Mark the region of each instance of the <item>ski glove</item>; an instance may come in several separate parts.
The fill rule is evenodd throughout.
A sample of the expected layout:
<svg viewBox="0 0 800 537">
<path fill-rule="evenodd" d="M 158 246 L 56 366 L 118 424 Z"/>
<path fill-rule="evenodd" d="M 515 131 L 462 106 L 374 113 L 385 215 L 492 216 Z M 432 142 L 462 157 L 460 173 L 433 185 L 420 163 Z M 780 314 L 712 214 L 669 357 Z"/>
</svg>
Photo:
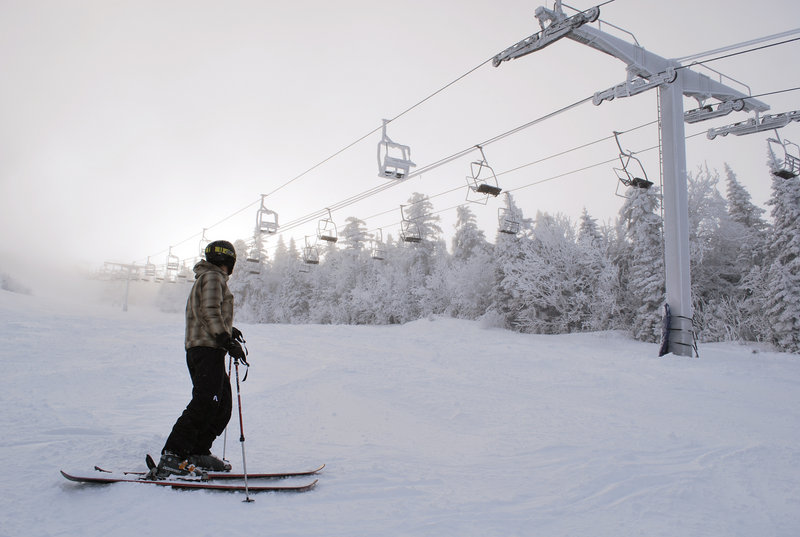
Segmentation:
<svg viewBox="0 0 800 537">
<path fill-rule="evenodd" d="M 240 343 L 238 341 L 232 340 L 231 345 L 228 349 L 228 353 L 235 359 L 239 360 L 245 365 L 249 365 L 246 360 L 247 353 Z"/>
<path fill-rule="evenodd" d="M 246 342 L 241 331 L 237 328 L 236 327 L 232 327 L 232 339 L 239 342 L 244 343 Z"/>
<path fill-rule="evenodd" d="M 239 341 L 234 339 L 226 333 L 222 333 L 215 337 L 217 344 L 222 348 L 226 350 L 231 357 L 239 360 L 246 365 L 248 365 L 246 361 L 247 352 Z"/>
</svg>

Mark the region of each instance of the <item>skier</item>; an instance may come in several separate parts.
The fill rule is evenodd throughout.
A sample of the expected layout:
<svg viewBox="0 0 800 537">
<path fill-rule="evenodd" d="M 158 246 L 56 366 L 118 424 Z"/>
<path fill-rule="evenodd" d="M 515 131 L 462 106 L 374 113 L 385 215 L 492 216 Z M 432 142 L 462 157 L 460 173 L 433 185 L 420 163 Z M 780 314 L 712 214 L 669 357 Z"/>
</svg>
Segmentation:
<svg viewBox="0 0 800 537">
<path fill-rule="evenodd" d="M 197 263 L 194 268 L 196 279 L 187 300 L 185 343 L 187 365 L 193 385 L 191 401 L 176 422 L 162 450 L 160 462 L 155 469 L 154 477 L 164 478 L 172 474 L 185 475 L 193 472 L 195 468 L 212 471 L 229 471 L 232 465 L 211 454 L 210 448 L 213 442 L 225 429 L 231 416 L 232 400 L 230 380 L 225 370 L 225 357 L 227 353 L 245 363 L 246 355 L 241 345 L 244 340 L 240 331 L 233 326 L 233 296 L 226 283 L 232 273 L 237 258 L 233 245 L 227 241 L 213 241 L 205 249 L 205 259 Z"/>
</svg>

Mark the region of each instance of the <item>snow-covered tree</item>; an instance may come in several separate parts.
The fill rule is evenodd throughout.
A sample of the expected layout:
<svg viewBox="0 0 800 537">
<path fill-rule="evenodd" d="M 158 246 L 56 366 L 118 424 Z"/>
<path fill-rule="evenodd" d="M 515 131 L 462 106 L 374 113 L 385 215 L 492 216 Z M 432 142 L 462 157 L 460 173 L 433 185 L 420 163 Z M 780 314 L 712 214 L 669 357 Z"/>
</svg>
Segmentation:
<svg viewBox="0 0 800 537">
<path fill-rule="evenodd" d="M 768 243 L 772 261 L 767 270 L 768 291 L 764 304 L 764 315 L 769 319 L 771 339 L 782 351 L 800 353 L 800 181 L 796 178 L 785 179 L 772 174 L 772 193 L 768 203 L 771 207 L 773 227 Z M 770 151 L 771 164 L 773 169 L 775 157 Z"/>
<path fill-rule="evenodd" d="M 456 231 L 452 240 L 452 251 L 454 258 L 461 261 L 466 260 L 480 252 L 487 252 L 490 246 L 486 240 L 484 232 L 477 227 L 475 215 L 468 206 L 463 205 L 456 208 L 457 218 L 455 226 Z"/>
<path fill-rule="evenodd" d="M 580 223 L 578 233 L 578 240 L 582 242 L 595 243 L 599 243 L 602 239 L 596 220 L 590 216 L 586 208 L 584 206 L 580 219 Z"/>
<path fill-rule="evenodd" d="M 366 246 L 369 240 L 365 222 L 353 216 L 346 218 L 344 229 L 343 227 L 341 234 L 342 239 L 341 241 L 345 248 L 360 250 Z"/>
<path fill-rule="evenodd" d="M 494 249 L 494 278 L 492 296 L 492 301 L 489 307 L 489 312 L 502 320 L 505 327 L 510 328 L 520 329 L 521 316 L 525 309 L 525 305 L 520 290 L 522 286 L 520 279 L 524 271 L 524 266 L 526 262 L 526 243 L 530 241 L 531 229 L 531 221 L 524 218 L 522 210 L 516 205 L 512 195 L 507 193 L 504 208 L 509 222 L 500 222 L 500 228 L 497 233 Z M 520 229 L 518 233 L 508 233 L 511 227 Z"/>
<path fill-rule="evenodd" d="M 659 189 L 654 186 L 648 189 L 631 187 L 627 190 L 627 198 L 620 211 L 620 217 L 628 250 L 624 262 L 626 270 L 625 277 L 622 287 L 626 306 L 632 314 L 630 329 L 635 338 L 644 341 L 656 342 L 660 339 L 662 322 L 661 309 L 665 299 L 665 279 L 663 257 L 662 224 L 659 212 Z"/>
</svg>

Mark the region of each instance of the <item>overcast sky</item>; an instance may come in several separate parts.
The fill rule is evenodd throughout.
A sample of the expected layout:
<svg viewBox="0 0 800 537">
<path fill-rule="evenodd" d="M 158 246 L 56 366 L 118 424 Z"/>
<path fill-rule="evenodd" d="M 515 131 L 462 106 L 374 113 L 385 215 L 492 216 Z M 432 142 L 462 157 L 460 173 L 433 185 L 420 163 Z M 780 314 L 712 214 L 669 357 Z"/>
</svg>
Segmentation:
<svg viewBox="0 0 800 537">
<path fill-rule="evenodd" d="M 208 238 L 252 238 L 258 198 L 278 187 L 504 49 L 539 29 L 533 12 L 540 3 L 524 0 L 490 1 L 300 1 L 0 0 L 0 270 L 24 260 L 42 265 L 101 264 L 104 260 L 163 263 L 170 245 L 181 258 L 195 257 L 202 229 L 225 220 L 207 233 Z M 567 39 L 538 52 L 494 69 L 489 63 L 389 125 L 389 136 L 412 147 L 412 160 L 423 167 L 625 80 L 624 63 Z M 484 148 L 489 162 L 528 217 L 541 210 L 577 218 L 584 206 L 601 222 L 612 222 L 623 200 L 615 195 L 616 179 L 610 163 L 538 184 L 542 180 L 608 160 L 618 155 L 613 139 L 510 173 L 506 171 L 657 119 L 656 92 L 593 106 L 591 102 Z M 782 0 L 767 3 L 769 12 L 745 0 L 671 1 L 618 0 L 601 8 L 601 18 L 632 32 L 643 47 L 664 57 L 680 57 L 800 27 L 800 1 Z M 376 133 L 268 198 L 267 203 L 286 223 L 382 184 L 377 176 Z M 464 202 L 469 163 L 476 153 L 332 214 L 340 228 L 348 215 L 365 219 L 368 228 L 397 236 L 401 206 L 415 190 L 430 195 L 447 236 L 452 233 L 456 204 Z M 687 141 L 688 170 L 704 164 L 721 171 L 727 161 L 760 205 L 769 197 L 765 134 L 707 140 L 703 134 Z M 797 59 L 800 47 L 797 42 L 714 62 L 712 66 L 758 94 L 800 86 Z M 658 126 L 649 125 L 622 137 L 627 150 L 637 151 L 658 145 Z M 500 198 L 472 207 L 489 239 L 493 241 Z M 762 98 L 777 112 L 800 109 L 800 91 Z M 686 127 L 687 136 L 748 117 L 741 114 Z M 640 153 L 649 177 L 658 182 L 658 152 Z M 286 234 L 300 240 L 316 231 L 314 222 Z M 800 141 L 800 124 L 794 123 L 780 131 L 783 137 Z"/>
</svg>

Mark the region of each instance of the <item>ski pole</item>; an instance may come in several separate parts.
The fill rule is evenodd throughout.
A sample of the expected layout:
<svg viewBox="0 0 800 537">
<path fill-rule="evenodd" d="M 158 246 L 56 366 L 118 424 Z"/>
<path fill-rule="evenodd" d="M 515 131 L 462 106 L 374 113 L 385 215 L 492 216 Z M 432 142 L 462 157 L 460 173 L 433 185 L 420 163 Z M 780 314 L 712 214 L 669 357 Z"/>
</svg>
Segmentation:
<svg viewBox="0 0 800 537">
<path fill-rule="evenodd" d="M 228 427 L 227 423 L 224 431 L 223 444 L 223 451 L 222 458 L 224 462 L 226 460 L 227 436 Z M 231 376 L 232 364 L 232 358 L 229 357 L 228 380 Z"/>
<path fill-rule="evenodd" d="M 236 387 L 239 413 L 240 435 L 240 441 L 242 450 L 243 468 L 243 472 L 245 488 L 246 498 L 243 502 L 254 502 L 249 496 L 249 491 L 247 475 L 246 461 L 244 444 L 245 440 L 243 429 L 242 409 L 239 378 L 239 359 L 233 357 L 233 361 L 235 368 Z"/>
</svg>

